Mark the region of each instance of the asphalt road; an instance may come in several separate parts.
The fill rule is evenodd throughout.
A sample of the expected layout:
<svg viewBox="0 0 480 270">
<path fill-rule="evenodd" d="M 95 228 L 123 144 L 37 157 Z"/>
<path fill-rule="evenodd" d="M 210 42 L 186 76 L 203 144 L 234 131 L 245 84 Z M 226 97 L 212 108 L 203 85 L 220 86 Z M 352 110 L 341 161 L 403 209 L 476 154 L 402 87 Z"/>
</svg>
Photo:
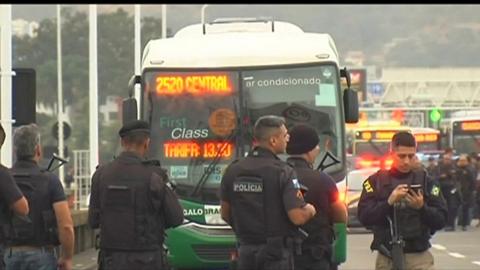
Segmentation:
<svg viewBox="0 0 480 270">
<path fill-rule="evenodd" d="M 458 230 L 454 232 L 447 232 L 441 231 L 436 233 L 431 240 L 432 246 L 431 251 L 434 257 L 436 270 L 471 270 L 475 269 L 480 270 L 480 227 L 468 227 L 468 231 L 464 231 Z M 376 254 L 371 252 L 369 248 L 373 235 L 362 229 L 354 229 L 348 234 L 347 241 L 347 261 L 338 268 L 341 270 L 370 270 L 374 269 Z M 96 251 L 92 249 L 79 254 L 74 257 L 74 270 L 91 270 L 96 269 Z M 475 226 L 476 220 L 471 223 Z"/>
<path fill-rule="evenodd" d="M 458 229 L 454 232 L 447 232 L 441 231 L 436 233 L 431 240 L 432 246 L 431 251 L 434 257 L 434 262 L 436 270 L 461 270 L 480 269 L 480 227 L 469 227 L 467 231 L 462 231 Z M 362 233 L 356 232 L 348 235 L 347 242 L 347 261 L 338 268 L 342 270 L 370 270 L 374 269 L 375 260 L 376 256 L 376 252 L 371 252 L 369 248 L 373 235 L 370 233 Z M 477 221 L 473 221 L 472 224 L 475 225 Z"/>
</svg>

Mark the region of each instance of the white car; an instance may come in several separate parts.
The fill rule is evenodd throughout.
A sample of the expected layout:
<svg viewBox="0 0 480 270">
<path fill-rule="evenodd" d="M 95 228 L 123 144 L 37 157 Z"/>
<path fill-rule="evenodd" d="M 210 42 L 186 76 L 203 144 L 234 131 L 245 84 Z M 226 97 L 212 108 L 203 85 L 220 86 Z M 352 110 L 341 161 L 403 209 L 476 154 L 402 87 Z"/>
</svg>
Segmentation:
<svg viewBox="0 0 480 270">
<path fill-rule="evenodd" d="M 359 222 L 357 213 L 358 203 L 363 187 L 363 182 L 371 175 L 372 175 L 380 169 L 379 167 L 370 167 L 368 168 L 352 170 L 348 173 L 346 179 L 341 181 L 337 183 L 337 187 L 339 191 L 340 195 L 340 199 L 344 201 L 347 207 L 348 213 L 348 218 L 347 227 L 363 227 L 363 225 Z"/>
</svg>

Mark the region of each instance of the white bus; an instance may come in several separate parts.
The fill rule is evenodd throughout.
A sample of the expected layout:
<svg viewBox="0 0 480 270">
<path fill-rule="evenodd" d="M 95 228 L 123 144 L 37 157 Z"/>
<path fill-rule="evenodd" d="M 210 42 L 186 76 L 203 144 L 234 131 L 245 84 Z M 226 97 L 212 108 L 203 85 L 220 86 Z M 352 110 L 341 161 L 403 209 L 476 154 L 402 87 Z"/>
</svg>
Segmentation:
<svg viewBox="0 0 480 270">
<path fill-rule="evenodd" d="M 468 115 L 464 116 L 453 116 L 453 117 L 441 120 L 439 128 L 442 134 L 442 144 L 449 147 L 453 148 L 456 154 L 468 154 L 473 152 L 480 153 L 480 115 Z"/>
<path fill-rule="evenodd" d="M 141 117 L 151 123 L 151 143 L 149 157 L 160 160 L 162 166 L 168 170 L 170 179 L 176 182 L 176 192 L 180 196 L 186 219 L 182 226 L 168 231 L 167 245 L 169 263 L 176 268 L 220 268 L 228 265 L 231 253 L 235 248 L 235 239 L 230 227 L 224 223 L 219 214 L 219 187 L 223 170 L 234 160 L 243 156 L 250 150 L 252 142 L 252 126 L 258 117 L 269 114 L 273 114 L 285 117 L 288 127 L 299 122 L 312 124 L 319 132 L 322 145 L 328 145 L 329 150 L 322 153 L 315 165 L 324 169 L 338 182 L 346 176 L 345 151 L 345 122 L 356 122 L 358 118 L 358 102 L 356 91 L 340 88 L 341 77 L 348 77 L 348 71 L 340 69 L 338 53 L 333 40 L 329 34 L 307 33 L 294 24 L 272 20 L 235 18 L 188 26 L 178 31 L 174 37 L 149 41 L 144 50 L 142 59 L 141 76 L 133 76 L 131 86 L 137 83 L 142 84 Z"/>
</svg>

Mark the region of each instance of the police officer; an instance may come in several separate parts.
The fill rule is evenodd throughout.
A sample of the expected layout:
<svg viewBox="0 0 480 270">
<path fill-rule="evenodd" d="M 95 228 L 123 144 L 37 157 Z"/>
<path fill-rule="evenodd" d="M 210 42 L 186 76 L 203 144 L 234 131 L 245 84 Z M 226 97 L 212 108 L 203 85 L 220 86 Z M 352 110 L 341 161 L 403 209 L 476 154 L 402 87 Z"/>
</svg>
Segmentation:
<svg viewBox="0 0 480 270">
<path fill-rule="evenodd" d="M 438 166 L 434 157 L 430 156 L 429 158 L 428 156 L 428 164 L 426 168 L 428 174 L 431 179 L 438 180 Z"/>
<path fill-rule="evenodd" d="M 118 270 L 141 269 L 145 270 L 164 269 L 164 253 L 163 246 L 165 229 L 178 226 L 183 222 L 183 210 L 176 195 L 172 189 L 164 170 L 145 158 L 150 142 L 150 130 L 148 122 L 135 120 L 127 123 L 120 129 L 119 133 L 123 150 L 117 158 L 107 164 L 98 167 L 92 178 L 92 189 L 89 206 L 89 223 L 92 228 L 100 228 L 100 240 L 99 269 L 108 270 Z"/>
<path fill-rule="evenodd" d="M 332 245 L 334 237 L 333 230 L 333 223 L 346 223 L 347 219 L 347 212 L 345 204 L 339 198 L 339 193 L 336 185 L 333 179 L 328 175 L 320 171 L 312 169 L 316 158 L 320 154 L 319 137 L 315 129 L 308 125 L 304 124 L 298 124 L 289 130 L 290 138 L 286 150 L 290 156 L 286 161 L 294 167 L 300 183 L 307 187 L 308 191 L 306 192 L 305 201 L 312 204 L 318 211 L 316 215 L 302 227 L 308 234 L 308 238 L 303 242 L 301 254 L 295 254 L 295 270 L 310 269 L 330 269 L 337 266 L 331 262 L 332 254 Z"/>
<path fill-rule="evenodd" d="M 458 179 L 458 186 L 459 192 L 461 199 L 461 211 L 459 217 L 458 223 L 462 228 L 463 231 L 466 231 L 468 226 L 470 225 L 470 209 L 472 205 L 475 188 L 476 180 L 471 169 L 469 161 L 469 156 L 466 154 L 461 154 L 458 159 L 457 164 L 456 178 Z"/>
<path fill-rule="evenodd" d="M 446 226 L 445 231 L 455 231 L 455 221 L 457 217 L 459 207 L 461 203 L 460 198 L 460 190 L 456 187 L 458 187 L 458 182 L 456 176 L 456 169 L 455 164 L 453 161 L 453 150 L 450 148 L 445 149 L 445 150 L 442 158 L 438 165 L 438 171 L 439 181 L 442 193 L 446 201 L 448 212 L 448 217 Z"/>
<path fill-rule="evenodd" d="M 433 269 L 433 257 L 429 250 L 431 245 L 429 239 L 434 232 L 442 228 L 445 224 L 447 217 L 446 205 L 437 182 L 429 178 L 424 170 L 412 170 L 412 165 L 416 152 L 416 144 L 414 136 L 410 133 L 401 131 L 395 134 L 392 139 L 391 146 L 391 154 L 393 158 L 393 163 L 390 170 L 380 170 L 364 181 L 361 195 L 358 206 L 358 214 L 360 222 L 365 226 L 373 228 L 374 238 L 370 249 L 378 251 L 375 269 L 392 269 L 396 252 L 392 252 L 393 245 L 404 254 L 404 260 L 402 259 L 406 269 Z M 392 243 L 392 236 L 390 222 L 394 225 L 393 231 L 404 244 L 403 249 L 396 244 L 401 242 Z M 422 185 L 416 192 L 413 188 L 413 184 Z"/>
<path fill-rule="evenodd" d="M 9 235 L 8 246 L 4 256 L 7 270 L 23 269 L 27 270 L 50 269 L 62 269 L 71 270 L 74 247 L 74 229 L 71 214 L 60 179 L 54 174 L 40 168 L 38 164 L 42 158 L 39 127 L 35 124 L 28 124 L 16 129 L 14 135 L 14 147 L 17 159 L 11 171 L 17 184 L 28 200 L 30 212 L 26 218 L 13 217 L 11 235 Z M 61 244 L 61 255 L 58 259 L 56 247 Z"/>
<path fill-rule="evenodd" d="M 8 227 L 10 223 L 10 214 L 11 210 L 18 215 L 25 216 L 29 213 L 28 203 L 26 199 L 21 192 L 18 187 L 15 183 L 8 169 L 0 164 L 0 225 L 3 228 Z M 6 239 L 2 229 L 0 232 L 0 257 L 1 261 L 0 266 L 0 270 L 4 269 L 3 257 L 4 253 L 4 247 Z M 0 149 L 3 144 L 5 140 L 6 136 L 5 132 L 3 128 L 0 123 Z"/>
<path fill-rule="evenodd" d="M 276 116 L 269 115 L 258 118 L 254 126 L 254 133 L 255 145 L 245 158 L 233 162 L 227 168 L 221 180 L 221 216 L 227 223 L 231 225 L 237 237 L 239 257 L 237 266 L 239 270 L 264 269 L 274 269 L 289 270 L 293 269 L 293 255 L 294 243 L 297 239 L 298 229 L 295 225 L 302 225 L 314 216 L 316 212 L 314 206 L 305 202 L 300 187 L 294 171 L 290 166 L 278 158 L 277 154 L 284 153 L 289 137 L 284 118 Z"/>
</svg>

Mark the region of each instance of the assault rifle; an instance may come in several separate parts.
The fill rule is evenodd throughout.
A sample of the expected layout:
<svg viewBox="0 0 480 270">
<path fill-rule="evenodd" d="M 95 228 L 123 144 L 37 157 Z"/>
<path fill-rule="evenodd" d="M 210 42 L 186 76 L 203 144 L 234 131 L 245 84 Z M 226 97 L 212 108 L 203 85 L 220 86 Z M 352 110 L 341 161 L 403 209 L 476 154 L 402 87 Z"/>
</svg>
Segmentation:
<svg viewBox="0 0 480 270">
<path fill-rule="evenodd" d="M 57 169 L 63 165 L 67 163 L 68 163 L 68 161 L 58 156 L 54 153 L 46 169 L 46 171 L 52 172 L 53 171 Z M 59 161 L 58 165 L 52 168 L 52 166 L 55 160 Z"/>
<path fill-rule="evenodd" d="M 391 254 L 391 258 L 393 263 L 393 270 L 405 270 L 405 261 L 403 249 L 404 245 L 404 241 L 399 233 L 396 214 L 397 210 L 395 206 L 394 205 L 393 216 L 394 214 L 393 221 L 388 215 L 387 218 L 389 222 L 391 237 L 392 239 L 390 243 L 392 246 Z"/>
</svg>

